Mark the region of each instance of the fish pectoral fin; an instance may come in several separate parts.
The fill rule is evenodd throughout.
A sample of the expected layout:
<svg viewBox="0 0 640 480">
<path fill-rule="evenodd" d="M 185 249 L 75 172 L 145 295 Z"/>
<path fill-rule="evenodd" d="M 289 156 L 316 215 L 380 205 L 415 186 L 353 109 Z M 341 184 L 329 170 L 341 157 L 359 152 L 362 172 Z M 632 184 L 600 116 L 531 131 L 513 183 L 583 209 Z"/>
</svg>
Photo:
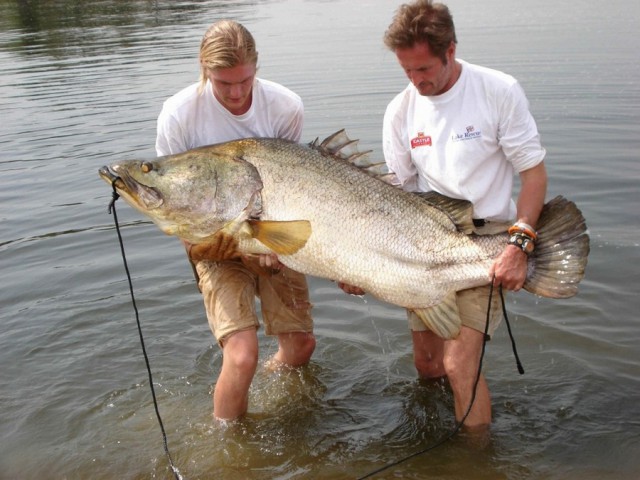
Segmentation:
<svg viewBox="0 0 640 480">
<path fill-rule="evenodd" d="M 290 255 L 295 253 L 303 247 L 306 243 L 311 234 L 311 226 L 310 222 L 306 220 L 290 221 L 269 221 L 251 220 L 249 223 L 253 231 L 253 237 L 269 248 L 275 253 L 279 255 Z"/>
<path fill-rule="evenodd" d="M 421 309 L 412 309 L 415 313 L 429 329 L 442 338 L 447 339 L 452 339 L 457 337 L 460 332 L 461 326 L 461 321 L 456 299 L 456 292 L 451 292 L 447 294 L 442 302 L 432 307 Z"/>
</svg>

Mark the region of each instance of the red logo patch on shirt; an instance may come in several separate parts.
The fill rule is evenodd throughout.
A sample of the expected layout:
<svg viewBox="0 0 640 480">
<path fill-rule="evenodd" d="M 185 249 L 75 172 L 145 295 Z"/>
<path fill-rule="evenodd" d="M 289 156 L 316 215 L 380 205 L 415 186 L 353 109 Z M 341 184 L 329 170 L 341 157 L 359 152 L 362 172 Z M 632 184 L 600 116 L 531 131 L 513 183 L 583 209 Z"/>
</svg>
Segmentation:
<svg viewBox="0 0 640 480">
<path fill-rule="evenodd" d="M 411 148 L 414 149 L 418 147 L 427 146 L 432 146 L 432 140 L 431 136 L 426 135 L 422 132 L 418 132 L 418 136 L 411 139 Z"/>
</svg>

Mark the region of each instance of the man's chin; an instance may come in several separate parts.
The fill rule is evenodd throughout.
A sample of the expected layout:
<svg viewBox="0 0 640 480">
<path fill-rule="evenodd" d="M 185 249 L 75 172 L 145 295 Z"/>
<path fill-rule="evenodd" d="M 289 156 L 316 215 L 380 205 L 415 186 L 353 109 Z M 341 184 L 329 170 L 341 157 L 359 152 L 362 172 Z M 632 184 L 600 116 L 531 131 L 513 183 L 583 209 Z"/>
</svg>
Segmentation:
<svg viewBox="0 0 640 480">
<path fill-rule="evenodd" d="M 247 111 L 250 105 L 245 99 L 239 100 L 231 100 L 225 99 L 223 106 L 228 110 L 233 113 L 237 115 L 243 113 Z"/>
<path fill-rule="evenodd" d="M 418 91 L 421 96 L 432 96 L 437 94 L 432 86 L 427 86 L 429 87 L 424 87 L 418 88 Z"/>
</svg>

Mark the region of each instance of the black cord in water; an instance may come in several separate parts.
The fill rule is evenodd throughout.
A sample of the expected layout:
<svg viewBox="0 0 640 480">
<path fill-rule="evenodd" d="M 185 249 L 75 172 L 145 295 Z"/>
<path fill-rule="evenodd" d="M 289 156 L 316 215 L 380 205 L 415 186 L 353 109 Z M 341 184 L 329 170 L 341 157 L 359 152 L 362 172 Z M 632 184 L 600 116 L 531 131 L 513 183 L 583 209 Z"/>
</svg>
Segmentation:
<svg viewBox="0 0 640 480">
<path fill-rule="evenodd" d="M 502 294 L 502 287 L 500 287 L 500 295 L 502 308 L 506 323 L 510 339 L 512 345 L 512 349 L 516 362 L 518 371 L 521 375 L 525 373 L 524 369 L 522 365 L 517 352 L 515 340 L 513 335 L 506 311 L 505 303 L 504 301 L 504 297 Z"/>
<path fill-rule="evenodd" d="M 424 449 L 404 457 L 399 460 L 386 465 L 357 479 L 360 480 L 370 478 L 378 474 L 391 468 L 430 451 L 442 445 L 454 437 L 459 431 L 470 413 L 476 398 L 477 388 L 481 374 L 483 361 L 485 353 L 488 336 L 488 331 L 490 316 L 493 291 L 493 282 L 492 280 L 490 289 L 486 319 L 482 348 L 477 372 L 475 380 L 471 399 L 468 407 L 462 419 L 458 422 L 450 433 L 440 440 Z M 516 360 L 519 373 L 523 374 L 524 370 L 519 359 L 516 349 L 515 341 L 512 333 L 507 314 L 503 296 L 502 285 L 499 289 L 502 307 L 512 345 L 512 347 Z"/>
<path fill-rule="evenodd" d="M 150 388 L 153 400 L 155 412 L 159 423 L 162 435 L 164 448 L 169 464 L 176 480 L 181 480 L 182 478 L 178 470 L 174 465 L 168 447 L 167 438 L 159 410 L 153 382 L 152 374 L 139 318 L 139 315 L 135 299 L 131 277 L 126 259 L 123 242 L 116 213 L 115 203 L 119 196 L 116 190 L 115 179 L 112 182 L 113 193 L 111 202 L 109 203 L 108 212 L 114 216 L 114 221 L 119 241 L 122 256 L 127 278 L 138 330 L 141 345 L 148 374 Z"/>
</svg>

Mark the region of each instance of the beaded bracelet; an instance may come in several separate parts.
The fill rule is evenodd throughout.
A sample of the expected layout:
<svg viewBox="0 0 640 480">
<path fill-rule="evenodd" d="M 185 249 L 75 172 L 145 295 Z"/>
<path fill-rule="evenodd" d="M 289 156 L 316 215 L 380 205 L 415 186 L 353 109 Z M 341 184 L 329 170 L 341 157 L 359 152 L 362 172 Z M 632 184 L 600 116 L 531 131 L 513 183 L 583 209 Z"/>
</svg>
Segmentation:
<svg viewBox="0 0 640 480">
<path fill-rule="evenodd" d="M 526 223 L 522 222 L 517 222 L 508 229 L 508 234 L 512 235 L 516 233 L 522 233 L 530 237 L 533 241 L 537 240 L 537 233 L 533 227 Z"/>
<path fill-rule="evenodd" d="M 535 247 L 535 240 L 529 235 L 521 231 L 517 231 L 512 234 L 510 232 L 510 237 L 507 244 L 513 245 L 519 248 L 528 255 L 532 253 Z"/>
</svg>

